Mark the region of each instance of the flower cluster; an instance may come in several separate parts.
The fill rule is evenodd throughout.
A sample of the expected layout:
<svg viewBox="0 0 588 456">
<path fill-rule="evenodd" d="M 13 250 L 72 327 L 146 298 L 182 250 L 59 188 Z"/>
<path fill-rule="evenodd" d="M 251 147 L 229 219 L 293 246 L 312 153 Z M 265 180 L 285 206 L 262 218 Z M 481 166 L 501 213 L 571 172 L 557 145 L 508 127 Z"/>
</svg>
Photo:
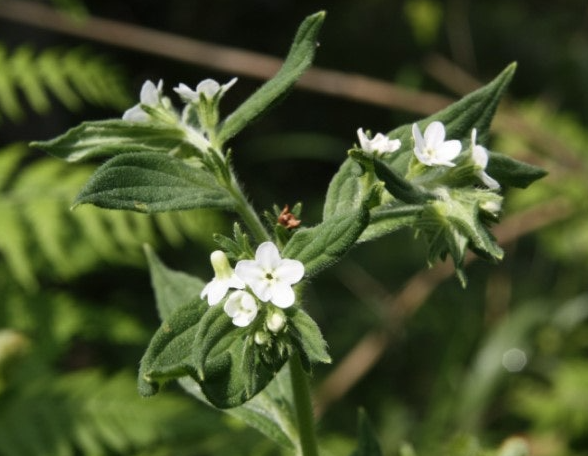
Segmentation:
<svg viewBox="0 0 588 456">
<path fill-rule="evenodd" d="M 455 161 L 462 151 L 462 143 L 458 140 L 445 140 L 446 133 L 444 124 L 438 121 L 433 121 L 426 128 L 423 135 L 415 122 L 412 126 L 412 133 L 414 144 L 413 152 L 419 163 L 431 167 L 437 166 L 456 167 Z M 470 157 L 475 169 L 475 175 L 489 188 L 493 190 L 500 188 L 500 184 L 485 172 L 488 163 L 489 155 L 488 150 L 480 145 L 476 144 L 477 129 L 473 128 L 471 134 Z M 366 153 L 380 155 L 397 151 L 401 146 L 401 141 L 397 139 L 392 139 L 381 133 L 377 133 L 371 140 L 360 127 L 357 132 L 361 149 Z"/>
<path fill-rule="evenodd" d="M 184 129 L 187 140 L 199 150 L 205 153 L 211 146 L 210 139 L 219 119 L 219 112 L 218 105 L 221 98 L 236 82 L 238 78 L 234 78 L 227 83 L 222 85 L 212 79 L 207 79 L 200 82 L 194 90 L 184 83 L 180 83 L 174 90 L 180 97 L 182 101 L 186 104 L 182 113 L 181 120 L 175 112 L 169 99 L 163 95 L 163 83 L 161 79 L 156 86 L 151 80 L 145 81 L 140 92 L 140 102 L 126 111 L 122 116 L 123 120 L 133 123 L 144 123 L 156 121 L 177 125 Z M 195 116 L 191 114 L 195 111 Z"/>
<path fill-rule="evenodd" d="M 271 242 L 264 242 L 257 247 L 254 260 L 240 260 L 233 271 L 225 254 L 220 250 L 212 253 L 211 262 L 216 276 L 202 289 L 201 299 L 207 298 L 209 306 L 216 305 L 223 299 L 230 289 L 234 289 L 225 301 L 224 310 L 236 326 L 243 327 L 248 326 L 256 317 L 259 310 L 258 301 L 265 303 L 270 302 L 275 306 L 283 309 L 292 306 L 295 301 L 295 294 L 292 286 L 300 281 L 304 275 L 304 266 L 300 261 L 282 258 L 275 244 Z M 267 328 L 273 332 L 278 332 L 283 328 L 285 321 L 283 315 L 277 310 L 268 314 Z"/>
</svg>

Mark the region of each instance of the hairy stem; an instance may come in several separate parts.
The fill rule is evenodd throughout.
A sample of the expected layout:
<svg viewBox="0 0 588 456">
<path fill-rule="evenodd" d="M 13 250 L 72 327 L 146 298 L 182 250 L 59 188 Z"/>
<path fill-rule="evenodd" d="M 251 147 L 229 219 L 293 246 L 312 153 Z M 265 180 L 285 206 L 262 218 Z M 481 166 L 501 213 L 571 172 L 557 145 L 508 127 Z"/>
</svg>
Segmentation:
<svg viewBox="0 0 588 456">
<path fill-rule="evenodd" d="M 290 360 L 290 373 L 297 421 L 300 438 L 301 456 L 318 456 L 318 448 L 315 430 L 313 411 L 307 373 L 303 370 L 300 358 L 298 354 L 294 354 Z"/>
<path fill-rule="evenodd" d="M 234 176 L 231 176 L 231 181 L 229 182 L 228 189 L 236 200 L 236 210 L 243 220 L 245 224 L 249 229 L 258 243 L 264 242 L 270 240 L 270 236 L 257 214 L 245 196 L 239 184 L 236 180 Z"/>
</svg>

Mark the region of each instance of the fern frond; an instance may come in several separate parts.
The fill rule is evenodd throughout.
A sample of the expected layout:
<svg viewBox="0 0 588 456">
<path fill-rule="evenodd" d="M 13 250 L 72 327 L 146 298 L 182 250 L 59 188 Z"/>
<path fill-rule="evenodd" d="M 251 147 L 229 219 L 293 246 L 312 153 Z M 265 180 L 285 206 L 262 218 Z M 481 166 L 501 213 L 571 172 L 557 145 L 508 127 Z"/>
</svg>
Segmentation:
<svg viewBox="0 0 588 456">
<path fill-rule="evenodd" d="M 205 444 L 211 429 L 211 421 L 219 427 L 220 421 L 214 418 L 212 412 L 201 408 L 196 409 L 190 400 L 170 394 L 147 400 L 137 395 L 134 375 L 124 372 L 108 378 L 92 369 L 56 377 L 43 378 L 0 396 L 0 455 L 7 456 L 39 455 L 48 456 L 65 456 L 77 454 L 92 455 L 127 455 L 143 450 L 160 448 L 172 448 L 183 441 Z"/>
<path fill-rule="evenodd" d="M 37 285 L 37 275 L 42 271 L 48 271 L 58 278 L 69 278 L 88 271 L 101 261 L 115 262 L 125 264 L 139 264 L 144 260 L 141 247 L 145 242 L 156 243 L 161 237 L 173 245 L 179 245 L 187 238 L 198 240 L 210 239 L 211 230 L 218 230 L 221 220 L 218 214 L 210 211 L 190 211 L 178 213 L 150 215 L 118 211 L 106 211 L 83 205 L 72 212 L 69 208 L 82 185 L 94 171 L 91 165 L 74 167 L 50 157 L 38 159 L 26 164 L 28 149 L 21 145 L 14 145 L 0 150 L 0 246 L 0 252 L 16 281 L 26 288 L 35 289 Z"/>
<path fill-rule="evenodd" d="M 89 49 L 82 47 L 66 50 L 54 48 L 45 50 L 38 53 L 29 45 L 22 45 L 11 52 L 0 42 L 0 113 L 16 122 L 24 119 L 25 111 L 21 97 L 25 99 L 27 104 L 37 113 L 44 114 L 50 110 L 53 96 L 72 112 L 81 109 L 84 103 L 104 107 L 120 109 L 130 105 L 130 98 L 126 90 L 123 76 L 120 68 L 102 56 L 93 54 Z"/>
</svg>

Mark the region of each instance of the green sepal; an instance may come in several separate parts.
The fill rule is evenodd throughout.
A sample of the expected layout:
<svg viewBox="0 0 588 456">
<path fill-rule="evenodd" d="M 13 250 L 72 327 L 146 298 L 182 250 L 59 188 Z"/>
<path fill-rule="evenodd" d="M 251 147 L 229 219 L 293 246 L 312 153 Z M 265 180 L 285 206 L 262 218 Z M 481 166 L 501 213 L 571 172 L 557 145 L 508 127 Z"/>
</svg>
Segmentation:
<svg viewBox="0 0 588 456">
<path fill-rule="evenodd" d="M 205 284 L 200 278 L 192 276 L 180 271 L 176 271 L 169 268 L 163 264 L 157 255 L 149 245 L 145 244 L 144 251 L 147 258 L 151 277 L 152 287 L 155 293 L 156 304 L 160 318 L 162 321 L 171 316 L 174 311 L 186 304 L 194 301 L 200 294 Z"/>
<path fill-rule="evenodd" d="M 487 173 L 503 185 L 521 188 L 526 188 L 537 180 L 547 176 L 547 171 L 539 167 L 519 161 L 502 154 L 494 152 L 489 152 L 489 161 L 486 170 Z"/>
<path fill-rule="evenodd" d="M 503 251 L 496 243 L 494 238 L 483 221 L 481 207 L 489 200 L 496 200 L 499 196 L 489 190 L 469 189 L 454 189 L 456 190 L 445 189 L 439 192 L 439 198 L 425 205 L 421 214 L 416 223 L 416 228 L 426 235 L 428 242 L 428 257 L 430 265 L 439 258 L 443 260 L 447 254 L 451 255 L 455 265 L 457 275 L 461 283 L 465 288 L 466 282 L 464 267 L 464 261 L 468 247 L 484 258 L 490 260 L 500 260 L 503 256 Z"/>
<path fill-rule="evenodd" d="M 226 253 L 227 257 L 235 261 L 246 259 L 250 259 L 254 257 L 253 250 L 250 243 L 248 234 L 244 232 L 239 224 L 235 221 L 233 228 L 233 239 L 219 233 L 215 233 L 213 236 L 214 241 L 220 246 L 222 250 Z"/>
<path fill-rule="evenodd" d="M 305 278 L 314 276 L 324 269 L 341 259 L 355 243 L 369 223 L 369 212 L 363 204 L 357 210 L 332 217 L 311 228 L 301 229 L 295 233 L 285 246 L 282 252 L 283 257 L 299 260 L 305 265 Z"/>
<path fill-rule="evenodd" d="M 311 64 L 315 56 L 317 45 L 317 37 L 325 17 L 325 12 L 318 12 L 306 18 L 299 27 L 290 50 L 283 65 L 276 75 L 251 96 L 220 124 L 217 138 L 218 142 L 222 144 L 237 134 L 244 128 L 261 116 L 283 98 L 289 90 Z"/>
<path fill-rule="evenodd" d="M 360 409 L 358 415 L 358 448 L 349 456 L 382 456 L 382 451 L 376 435 L 374 431 L 371 423 L 364 409 Z"/>
<path fill-rule="evenodd" d="M 167 153 L 191 146 L 183 142 L 184 132 L 178 128 L 162 124 L 150 123 L 129 122 L 118 119 L 84 122 L 52 140 L 31 142 L 31 146 L 42 149 L 52 155 L 70 162 L 78 162 L 100 157 L 137 152 L 148 152 Z"/>
<path fill-rule="evenodd" d="M 98 168 L 77 196 L 74 205 L 85 204 L 92 204 L 103 208 L 129 210 L 147 213 L 200 208 L 232 209 L 234 200 L 228 191 L 219 185 L 209 173 L 201 168 L 190 166 L 180 159 L 163 154 L 148 152 L 145 153 L 131 153 L 114 157 Z"/>
<path fill-rule="evenodd" d="M 292 341 L 296 346 L 300 354 L 303 365 L 308 372 L 311 365 L 317 363 L 323 363 L 330 364 L 332 361 L 327 349 L 327 345 L 316 322 L 305 312 L 297 306 L 292 306 L 286 313 L 288 316 L 288 329 L 292 338 Z"/>
</svg>

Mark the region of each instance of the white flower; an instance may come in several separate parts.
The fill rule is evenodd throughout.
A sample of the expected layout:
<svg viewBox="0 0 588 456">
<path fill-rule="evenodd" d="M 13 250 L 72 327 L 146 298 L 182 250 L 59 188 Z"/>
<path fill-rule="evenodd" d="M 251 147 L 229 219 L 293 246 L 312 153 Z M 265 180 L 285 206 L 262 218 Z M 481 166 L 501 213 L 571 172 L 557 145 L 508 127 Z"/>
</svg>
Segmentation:
<svg viewBox="0 0 588 456">
<path fill-rule="evenodd" d="M 471 134 L 471 146 L 472 158 L 475 164 L 478 168 L 477 175 L 488 188 L 492 189 L 496 189 L 500 188 L 500 184 L 486 173 L 485 170 L 487 166 L 489 157 L 487 149 L 480 145 L 476 145 L 476 138 L 477 132 L 474 127 Z"/>
<path fill-rule="evenodd" d="M 392 140 L 382 133 L 378 133 L 371 139 L 369 139 L 361 127 L 357 131 L 361 149 L 369 153 L 375 152 L 384 153 L 390 153 L 399 149 L 401 145 L 401 141 L 397 139 Z"/>
<path fill-rule="evenodd" d="M 282 259 L 276 246 L 271 242 L 264 242 L 256 249 L 255 260 L 242 260 L 238 262 L 235 268 L 236 275 L 248 285 L 259 299 L 264 302 L 270 301 L 275 305 L 282 308 L 290 307 L 295 302 L 295 296 L 292 285 L 300 281 L 304 274 L 304 266 L 300 261 L 289 259 Z"/>
<path fill-rule="evenodd" d="M 159 104 L 164 81 L 159 80 L 157 87 L 151 80 L 146 80 L 143 85 L 140 92 L 140 103 L 125 111 L 122 117 L 122 120 L 134 122 L 145 122 L 149 120 L 149 115 L 142 109 L 141 105 L 145 105 L 155 107 Z"/>
<path fill-rule="evenodd" d="M 240 327 L 246 327 L 254 320 L 258 312 L 258 307 L 255 299 L 249 292 L 239 290 L 231 293 L 224 305 L 224 310 L 228 316 L 232 318 L 233 324 Z"/>
<path fill-rule="evenodd" d="M 242 289 L 246 286 L 241 279 L 239 279 L 231 267 L 224 252 L 217 250 L 212 253 L 210 257 L 211 263 L 215 272 L 215 277 L 205 286 L 200 295 L 201 299 L 208 297 L 208 303 L 210 306 L 215 305 L 222 300 L 230 288 Z"/>
<path fill-rule="evenodd" d="M 187 102 L 200 102 L 200 94 L 203 94 L 207 100 L 213 100 L 218 94 L 219 98 L 223 96 L 236 82 L 238 78 L 233 78 L 228 83 L 221 85 L 216 81 L 212 79 L 205 79 L 198 84 L 195 91 L 191 89 L 186 84 L 181 83 L 173 90 L 179 94 L 182 99 Z"/>
<path fill-rule="evenodd" d="M 445 130 L 444 126 L 441 122 L 435 121 L 427 126 L 423 138 L 417 124 L 413 124 L 412 129 L 413 136 L 415 143 L 414 152 L 418 160 L 425 165 L 430 166 L 441 165 L 451 167 L 456 165 L 451 161 L 456 158 L 461 151 L 461 142 L 458 140 L 445 141 Z"/>
</svg>

